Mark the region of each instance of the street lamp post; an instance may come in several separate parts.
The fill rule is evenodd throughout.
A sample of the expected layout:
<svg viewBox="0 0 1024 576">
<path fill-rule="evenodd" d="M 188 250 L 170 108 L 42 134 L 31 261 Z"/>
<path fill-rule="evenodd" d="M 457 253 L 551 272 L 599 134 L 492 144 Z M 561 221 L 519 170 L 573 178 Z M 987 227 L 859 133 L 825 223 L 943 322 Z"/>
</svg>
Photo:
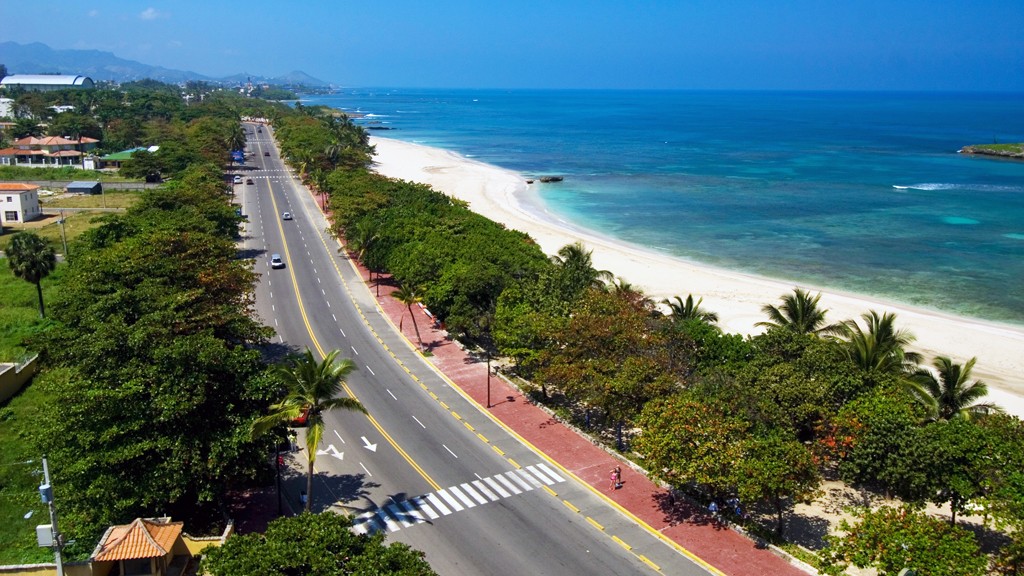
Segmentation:
<svg viewBox="0 0 1024 576">
<path fill-rule="evenodd" d="M 487 351 L 487 408 L 491 408 L 491 357 L 489 351 Z"/>
<path fill-rule="evenodd" d="M 62 548 L 63 544 L 61 535 L 58 528 L 57 517 L 49 471 L 47 457 L 42 458 L 44 478 L 44 484 L 40 485 L 39 489 L 42 502 L 48 505 L 49 513 L 51 522 L 49 527 L 50 537 L 50 545 L 54 549 L 56 568 L 56 574 L 59 576 L 64 576 L 62 557 Z M 43 527 L 37 527 L 37 537 L 39 534 L 39 529 Z"/>
</svg>

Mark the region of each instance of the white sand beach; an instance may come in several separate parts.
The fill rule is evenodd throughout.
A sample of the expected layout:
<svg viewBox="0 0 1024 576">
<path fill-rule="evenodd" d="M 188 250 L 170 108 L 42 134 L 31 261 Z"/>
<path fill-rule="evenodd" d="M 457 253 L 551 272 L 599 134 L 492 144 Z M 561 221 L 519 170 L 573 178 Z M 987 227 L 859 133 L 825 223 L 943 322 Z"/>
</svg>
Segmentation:
<svg viewBox="0 0 1024 576">
<path fill-rule="evenodd" d="M 791 292 L 795 284 L 716 268 L 659 253 L 574 226 L 545 211 L 537 195 L 549 184 L 527 184 L 525 178 L 517 173 L 466 158 L 452 152 L 391 139 L 372 137 L 377 152 L 375 169 L 383 175 L 426 184 L 468 203 L 471 210 L 533 237 L 547 254 L 553 254 L 563 245 L 579 241 L 592 250 L 595 267 L 607 270 L 639 287 L 654 300 L 690 294 L 704 299 L 702 306 L 719 314 L 719 324 L 725 331 L 747 335 L 762 331 L 753 324 L 766 319 L 760 308 L 766 303 L 777 304 L 781 295 Z M 989 384 L 989 398 L 1014 415 L 1024 417 L 1024 328 L 981 321 L 808 286 L 800 287 L 822 293 L 821 304 L 829 310 L 828 320 L 833 322 L 858 317 L 869 309 L 896 312 L 898 326 L 910 330 L 917 338 L 914 349 L 923 354 L 929 364 L 935 355 L 946 355 L 961 363 L 978 356 L 974 376 Z"/>
</svg>

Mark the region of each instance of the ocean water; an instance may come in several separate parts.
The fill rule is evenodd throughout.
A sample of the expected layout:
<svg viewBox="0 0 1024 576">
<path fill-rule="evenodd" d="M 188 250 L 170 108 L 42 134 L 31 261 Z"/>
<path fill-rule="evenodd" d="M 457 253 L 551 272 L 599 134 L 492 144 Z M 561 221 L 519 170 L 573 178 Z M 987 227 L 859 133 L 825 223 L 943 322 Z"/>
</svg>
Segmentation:
<svg viewBox="0 0 1024 576">
<path fill-rule="evenodd" d="M 565 175 L 565 182 L 539 187 L 546 209 L 574 224 L 683 258 L 788 281 L 806 283 L 984 319 L 1024 325 L 1024 162 L 963 156 L 956 151 L 969 143 L 1024 142 L 1024 94 L 914 93 L 564 91 L 431 90 L 422 89 L 353 89 L 305 100 L 367 115 L 359 121 L 379 135 L 447 149 L 528 175 Z"/>
</svg>

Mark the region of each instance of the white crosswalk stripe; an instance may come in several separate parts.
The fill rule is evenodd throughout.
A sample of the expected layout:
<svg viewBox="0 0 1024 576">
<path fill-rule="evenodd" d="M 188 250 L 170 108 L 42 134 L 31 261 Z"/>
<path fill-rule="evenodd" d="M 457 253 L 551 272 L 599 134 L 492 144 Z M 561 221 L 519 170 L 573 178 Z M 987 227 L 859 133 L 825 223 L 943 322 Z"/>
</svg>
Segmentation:
<svg viewBox="0 0 1024 576">
<path fill-rule="evenodd" d="M 503 488 L 492 478 L 488 477 L 489 478 L 484 478 L 484 482 L 485 482 L 499 494 L 502 498 L 506 498 L 512 495 Z"/>
<path fill-rule="evenodd" d="M 362 513 L 353 519 L 353 531 L 358 534 L 376 533 L 380 531 L 393 532 L 420 524 L 427 523 L 450 514 L 531 491 L 538 487 L 564 482 L 565 478 L 543 463 L 448 487 L 424 495 L 393 503 L 379 509 Z"/>
<path fill-rule="evenodd" d="M 554 481 L 550 479 L 542 472 L 538 468 L 534 466 L 527 466 L 526 469 L 530 472 L 537 478 L 538 478 L 544 482 L 544 484 L 549 485 L 554 484 Z"/>
<path fill-rule="evenodd" d="M 446 489 L 442 489 L 436 492 L 456 511 L 460 511 L 464 509 L 464 508 Z"/>
<path fill-rule="evenodd" d="M 533 486 L 525 481 L 514 471 L 511 471 L 504 474 L 504 476 L 512 480 L 517 484 L 525 491 L 529 491 L 533 489 Z"/>
<path fill-rule="evenodd" d="M 494 478 L 499 481 L 503 484 L 514 494 L 519 494 L 523 492 L 520 489 L 510 481 L 503 475 L 496 475 Z"/>
<path fill-rule="evenodd" d="M 465 504 L 467 508 L 471 508 L 476 506 L 476 503 L 472 501 L 469 497 L 462 493 L 457 486 L 453 486 L 446 489 L 454 495 Z"/>
<path fill-rule="evenodd" d="M 435 494 L 431 493 L 426 496 L 426 498 L 429 502 L 435 508 L 443 515 L 447 515 L 453 512 L 444 505 L 444 504 Z"/>
<path fill-rule="evenodd" d="M 485 504 L 489 501 L 482 496 L 471 486 L 467 483 L 463 483 L 465 484 L 461 484 L 461 488 L 468 494 L 474 498 L 480 504 Z"/>
<path fill-rule="evenodd" d="M 491 501 L 495 501 L 500 498 L 492 492 L 484 485 L 482 481 L 477 480 L 472 482 L 473 486 L 474 486 L 481 492 L 488 497 Z"/>
</svg>

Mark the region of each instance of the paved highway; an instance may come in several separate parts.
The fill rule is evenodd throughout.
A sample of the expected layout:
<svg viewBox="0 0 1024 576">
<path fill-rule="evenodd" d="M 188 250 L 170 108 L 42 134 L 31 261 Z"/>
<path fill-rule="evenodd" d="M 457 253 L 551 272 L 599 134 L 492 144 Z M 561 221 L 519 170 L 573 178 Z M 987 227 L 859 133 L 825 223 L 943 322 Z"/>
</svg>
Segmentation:
<svg viewBox="0 0 1024 576">
<path fill-rule="evenodd" d="M 242 252 L 255 260 L 261 280 L 257 288 L 257 311 L 264 322 L 278 331 L 274 343 L 289 351 L 338 349 L 359 367 L 349 379 L 347 391 L 366 406 L 370 417 L 351 412 L 330 412 L 316 464 L 314 508 L 329 507 L 355 516 L 357 531 L 385 531 L 388 537 L 425 551 L 433 568 L 441 575 L 702 574 L 708 573 L 673 545 L 629 519 L 609 502 L 557 465 L 531 450 L 431 368 L 377 308 L 369 290 L 326 231 L 327 224 L 311 196 L 288 171 L 277 153 L 269 128 L 246 124 L 250 132 L 248 169 L 240 172 L 254 183 L 235 185 L 236 197 L 248 219 L 243 232 Z M 286 268 L 270 269 L 270 254 L 282 254 Z M 290 212 L 295 219 L 282 221 L 281 213 Z"/>
</svg>

